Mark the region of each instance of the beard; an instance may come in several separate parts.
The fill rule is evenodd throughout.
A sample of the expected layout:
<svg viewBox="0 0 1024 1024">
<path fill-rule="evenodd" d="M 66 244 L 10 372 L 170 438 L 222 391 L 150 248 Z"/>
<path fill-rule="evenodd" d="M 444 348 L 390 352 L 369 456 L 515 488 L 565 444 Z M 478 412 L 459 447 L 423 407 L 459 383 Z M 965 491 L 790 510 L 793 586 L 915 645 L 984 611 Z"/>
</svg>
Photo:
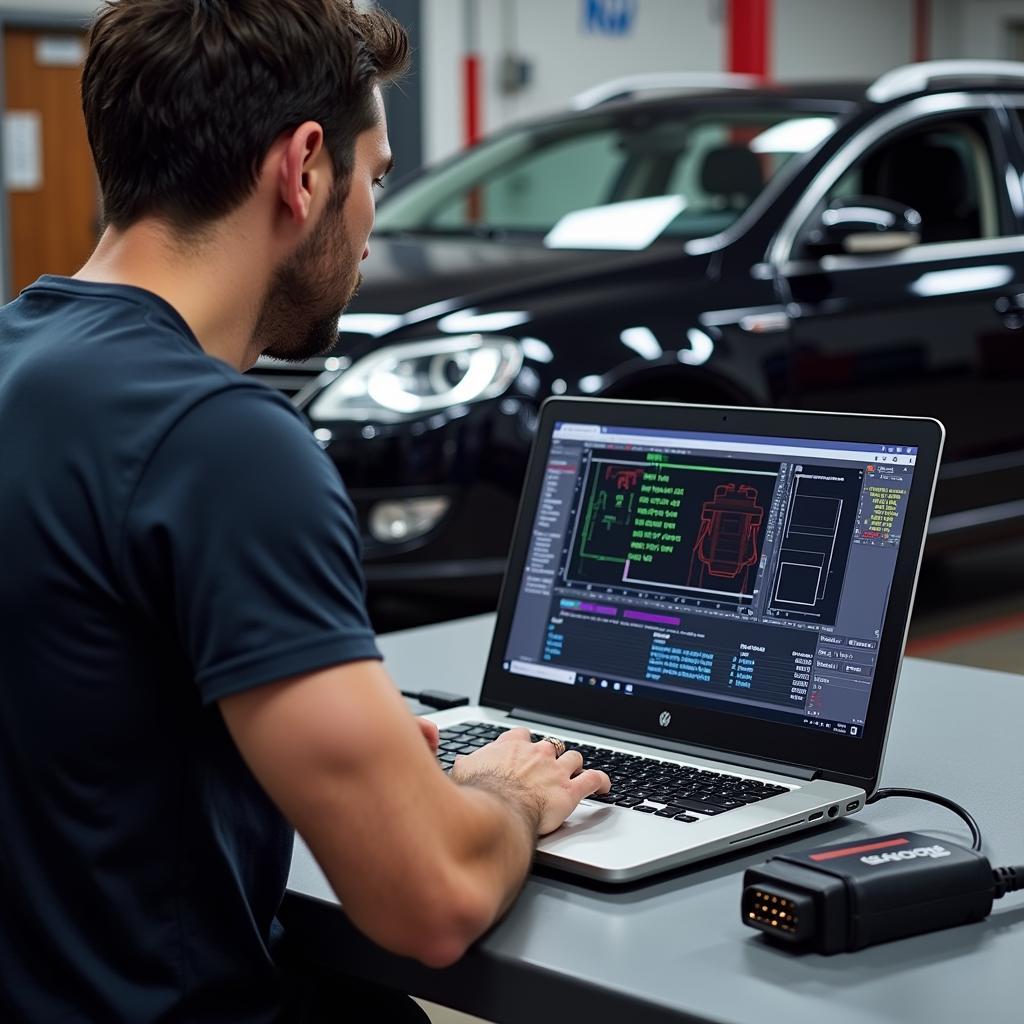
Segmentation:
<svg viewBox="0 0 1024 1024">
<path fill-rule="evenodd" d="M 341 212 L 345 196 L 343 189 L 336 189 L 313 233 L 276 272 L 263 302 L 253 335 L 253 345 L 264 354 L 282 360 L 299 361 L 328 353 L 337 343 L 339 317 L 358 292 L 362 279 L 358 271 L 358 259 L 345 244 L 344 224 Z"/>
</svg>

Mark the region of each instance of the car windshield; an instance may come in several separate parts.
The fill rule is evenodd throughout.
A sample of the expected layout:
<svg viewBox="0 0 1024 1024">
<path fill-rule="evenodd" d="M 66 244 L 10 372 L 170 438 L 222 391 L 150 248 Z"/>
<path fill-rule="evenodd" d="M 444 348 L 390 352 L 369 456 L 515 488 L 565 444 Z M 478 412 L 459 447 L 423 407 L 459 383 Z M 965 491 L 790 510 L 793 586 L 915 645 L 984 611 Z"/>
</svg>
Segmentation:
<svg viewBox="0 0 1024 1024">
<path fill-rule="evenodd" d="M 664 237 L 690 239 L 716 234 L 734 222 L 794 155 L 815 148 L 834 130 L 837 116 L 785 110 L 635 114 L 630 119 L 609 112 L 510 131 L 482 144 L 398 190 L 378 211 L 377 232 L 539 238 L 549 248 L 643 249 Z"/>
</svg>

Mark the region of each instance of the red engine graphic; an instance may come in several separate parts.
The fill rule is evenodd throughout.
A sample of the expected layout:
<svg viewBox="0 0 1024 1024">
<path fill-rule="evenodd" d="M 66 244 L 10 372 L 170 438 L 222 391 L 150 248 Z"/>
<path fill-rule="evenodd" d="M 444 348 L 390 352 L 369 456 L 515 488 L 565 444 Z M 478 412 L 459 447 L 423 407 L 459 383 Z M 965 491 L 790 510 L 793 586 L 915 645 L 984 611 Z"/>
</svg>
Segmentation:
<svg viewBox="0 0 1024 1024">
<path fill-rule="evenodd" d="M 757 564 L 759 557 L 758 539 L 765 510 L 757 504 L 758 494 L 756 488 L 746 485 L 725 484 L 716 486 L 714 500 L 703 503 L 700 528 L 694 547 L 690 575 L 690 586 L 707 587 L 710 578 L 740 582 L 740 592 L 746 592 L 746 576 L 750 567 Z"/>
<path fill-rule="evenodd" d="M 636 487 L 642 474 L 642 469 L 632 469 L 616 468 L 610 465 L 605 470 L 605 480 L 615 479 L 616 490 L 623 490 L 627 491 Z"/>
</svg>

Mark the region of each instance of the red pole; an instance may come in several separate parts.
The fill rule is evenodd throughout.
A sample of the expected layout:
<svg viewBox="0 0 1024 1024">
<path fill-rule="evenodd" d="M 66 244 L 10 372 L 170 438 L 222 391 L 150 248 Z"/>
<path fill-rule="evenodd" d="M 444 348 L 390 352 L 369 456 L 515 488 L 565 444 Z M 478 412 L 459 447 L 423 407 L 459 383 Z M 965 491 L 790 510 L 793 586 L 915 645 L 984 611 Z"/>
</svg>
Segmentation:
<svg viewBox="0 0 1024 1024">
<path fill-rule="evenodd" d="M 479 141 L 481 128 L 480 123 L 480 59 L 474 54 L 468 54 L 463 61 L 465 106 L 464 113 L 464 141 L 467 148 L 471 147 Z M 470 224 L 479 224 L 483 218 L 483 198 L 479 188 L 473 188 L 468 193 L 466 199 L 466 216 Z"/>
<path fill-rule="evenodd" d="M 465 55 L 463 61 L 464 121 L 464 143 L 467 148 L 474 146 L 481 137 L 481 62 L 478 54 L 479 44 L 479 32 L 477 0 L 463 0 L 463 16 Z M 479 224 L 483 218 L 483 197 L 479 188 L 472 188 L 466 196 L 466 217 L 470 224 Z"/>
<path fill-rule="evenodd" d="M 770 75 L 770 44 L 769 40 L 772 0 L 728 0 L 728 71 L 750 74 L 767 79 Z"/>
<path fill-rule="evenodd" d="M 930 51 L 931 9 L 930 0 L 914 0 L 913 16 L 914 24 L 914 46 L 913 61 L 918 62 L 928 60 Z"/>
<path fill-rule="evenodd" d="M 468 54 L 463 60 L 463 81 L 465 101 L 464 120 L 464 140 L 467 147 L 474 145 L 480 139 L 480 122 L 481 118 L 480 93 L 480 58 L 474 54 Z"/>
</svg>

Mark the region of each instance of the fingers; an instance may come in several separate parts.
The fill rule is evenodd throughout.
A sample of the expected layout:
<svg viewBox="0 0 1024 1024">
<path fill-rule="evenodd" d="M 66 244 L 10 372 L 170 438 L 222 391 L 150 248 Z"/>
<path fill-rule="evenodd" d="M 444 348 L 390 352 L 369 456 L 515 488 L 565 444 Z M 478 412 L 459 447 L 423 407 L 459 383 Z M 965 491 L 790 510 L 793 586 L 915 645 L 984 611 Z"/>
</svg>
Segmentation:
<svg viewBox="0 0 1024 1024">
<path fill-rule="evenodd" d="M 589 769 L 581 772 L 569 781 L 573 794 L 577 802 L 596 793 L 606 793 L 610 791 L 611 785 L 609 776 L 605 772 L 594 769 Z"/>
<path fill-rule="evenodd" d="M 531 742 L 531 735 L 529 730 L 523 727 L 515 727 L 499 735 L 497 739 L 492 742 L 497 743 L 503 743 L 511 741 L 525 742 Z"/>
<path fill-rule="evenodd" d="M 557 759 L 559 764 L 570 768 L 570 774 L 577 774 L 582 768 L 584 761 L 583 755 L 577 750 L 570 750 Z"/>
<path fill-rule="evenodd" d="M 421 717 L 417 719 L 417 723 L 431 751 L 436 754 L 439 747 L 439 728 L 437 724 L 430 720 Z"/>
</svg>

